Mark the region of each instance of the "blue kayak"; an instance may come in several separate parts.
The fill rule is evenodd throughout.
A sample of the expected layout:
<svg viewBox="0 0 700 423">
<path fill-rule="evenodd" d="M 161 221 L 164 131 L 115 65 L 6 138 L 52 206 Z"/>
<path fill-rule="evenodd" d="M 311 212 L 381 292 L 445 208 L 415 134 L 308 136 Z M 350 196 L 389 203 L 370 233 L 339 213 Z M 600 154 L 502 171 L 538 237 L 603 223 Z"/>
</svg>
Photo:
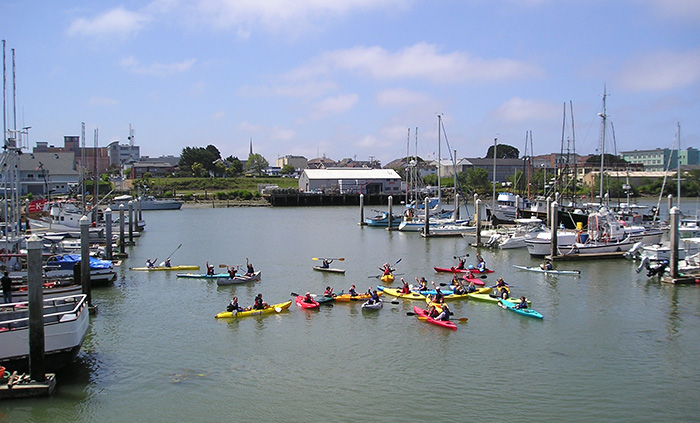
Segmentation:
<svg viewBox="0 0 700 423">
<path fill-rule="evenodd" d="M 499 299 L 499 304 L 502 308 L 507 309 L 516 313 L 526 316 L 539 319 L 543 319 L 543 315 L 533 309 L 529 308 L 524 308 L 522 309 L 516 308 L 516 304 L 506 300 Z"/>
</svg>

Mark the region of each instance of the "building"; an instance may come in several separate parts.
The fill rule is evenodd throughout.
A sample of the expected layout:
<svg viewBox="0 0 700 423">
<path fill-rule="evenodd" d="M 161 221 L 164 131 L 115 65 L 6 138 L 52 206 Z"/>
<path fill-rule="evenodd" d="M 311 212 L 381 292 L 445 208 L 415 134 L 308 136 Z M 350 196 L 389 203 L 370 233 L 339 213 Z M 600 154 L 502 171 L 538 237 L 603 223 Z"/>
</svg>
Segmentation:
<svg viewBox="0 0 700 423">
<path fill-rule="evenodd" d="M 301 170 L 307 168 L 308 160 L 303 156 L 286 155 L 278 158 L 276 163 L 276 167 L 282 168 L 286 165 L 291 165 L 297 170 Z"/>
<path fill-rule="evenodd" d="M 132 179 L 138 179 L 143 177 L 146 173 L 150 173 L 152 177 L 166 177 L 174 174 L 177 169 L 178 168 L 167 162 L 161 162 L 151 161 L 153 162 L 140 161 L 132 164 L 131 170 L 129 178 Z"/>
<path fill-rule="evenodd" d="M 41 152 L 27 153 L 18 156 L 18 162 L 20 185 L 20 195 L 26 195 L 29 193 L 46 197 L 48 193 L 59 195 L 68 193 L 72 187 L 80 183 L 80 170 L 76 166 L 76 161 L 73 152 L 65 151 L 58 153 Z"/>
<path fill-rule="evenodd" d="M 443 159 L 441 162 L 441 170 L 440 168 L 441 177 L 453 176 L 456 168 L 457 173 L 464 172 L 471 168 L 480 168 L 485 169 L 488 173 L 488 177 L 490 181 L 494 181 L 494 158 L 464 158 L 457 161 L 456 165 L 453 165 L 452 161 Z M 518 170 L 523 170 L 524 166 L 523 159 L 496 159 L 496 176 L 495 181 L 499 182 L 508 181 L 511 176 Z M 432 162 L 432 166 L 437 166 L 437 162 Z"/>
<path fill-rule="evenodd" d="M 307 168 L 312 169 L 322 169 L 326 168 L 335 167 L 336 163 L 335 161 L 324 156 L 324 157 L 312 159 L 307 162 Z"/>
<path fill-rule="evenodd" d="M 129 164 L 140 160 L 140 147 L 135 145 L 127 144 L 119 144 L 119 141 L 114 141 L 107 145 L 107 149 L 109 158 L 109 163 L 111 166 L 122 167 L 126 164 Z"/>
<path fill-rule="evenodd" d="M 391 194 L 401 194 L 401 177 L 392 169 L 343 168 L 329 168 L 327 169 L 305 169 L 301 174 L 299 178 L 299 189 L 305 192 L 324 191 L 332 191 L 342 193 L 351 193 L 376 194 L 380 193 Z"/>
<path fill-rule="evenodd" d="M 110 166 L 110 161 L 107 149 L 103 147 L 90 147 L 80 148 L 80 136 L 64 136 L 64 147 L 57 147 L 50 145 L 45 141 L 37 141 L 36 145 L 33 149 L 32 153 L 64 153 L 66 152 L 73 153 L 77 167 L 83 166 L 89 174 L 93 174 L 96 168 L 98 173 L 106 173 Z"/>
</svg>

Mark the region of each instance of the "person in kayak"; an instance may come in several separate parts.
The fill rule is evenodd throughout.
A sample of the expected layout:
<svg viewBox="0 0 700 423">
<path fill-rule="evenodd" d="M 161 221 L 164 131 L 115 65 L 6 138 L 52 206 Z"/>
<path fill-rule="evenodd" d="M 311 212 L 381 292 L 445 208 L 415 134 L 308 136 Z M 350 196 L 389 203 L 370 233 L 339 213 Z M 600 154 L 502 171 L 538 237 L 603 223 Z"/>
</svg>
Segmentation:
<svg viewBox="0 0 700 423">
<path fill-rule="evenodd" d="M 246 268 L 247 268 L 245 276 L 253 276 L 255 272 L 254 268 L 252 264 L 246 256 Z"/>
<path fill-rule="evenodd" d="M 473 293 L 477 291 L 476 285 L 475 285 L 473 280 L 471 280 L 467 288 L 467 293 Z"/>
<path fill-rule="evenodd" d="M 335 297 L 335 295 L 332 288 L 333 287 L 327 286 L 324 292 L 324 296 L 327 297 Z"/>
<path fill-rule="evenodd" d="M 433 302 L 438 303 L 443 303 L 444 301 L 444 295 L 441 291 L 440 288 L 435 285 L 434 281 L 430 281 L 435 291 L 435 295 L 433 297 Z"/>
<path fill-rule="evenodd" d="M 207 273 L 207 275 L 209 275 L 210 276 L 215 274 L 214 271 L 214 266 L 209 264 L 208 260 L 205 265 Z"/>
<path fill-rule="evenodd" d="M 359 294 L 356 292 L 356 288 L 354 284 L 352 284 L 348 292 L 352 297 L 356 296 Z"/>
<path fill-rule="evenodd" d="M 516 305 L 515 306 L 516 309 L 527 309 L 528 307 L 527 300 L 525 296 L 521 296 L 520 299 L 520 303 Z"/>
<path fill-rule="evenodd" d="M 460 277 L 457 273 L 453 273 L 453 277 L 451 281 L 450 285 L 455 286 L 459 285 L 460 283 Z"/>
<path fill-rule="evenodd" d="M 402 289 L 401 287 L 400 292 L 403 294 L 409 294 L 410 292 L 410 288 L 403 278 L 401 278 L 402 285 Z"/>
<path fill-rule="evenodd" d="M 435 318 L 440 314 L 436 307 L 434 307 L 436 306 L 431 304 L 425 311 L 426 311 L 426 316 L 431 318 Z"/>
<path fill-rule="evenodd" d="M 333 261 L 333 259 L 326 259 L 324 258 L 322 262 L 322 263 L 321 267 L 326 269 L 330 268 L 330 265 Z"/>
<path fill-rule="evenodd" d="M 310 293 L 311 292 L 306 292 L 304 296 L 303 301 L 306 303 L 314 303 L 314 300 Z"/>
<path fill-rule="evenodd" d="M 503 279 L 504 278 L 499 278 L 495 287 L 497 294 L 500 298 L 505 299 L 509 298 L 510 293 L 509 292 L 508 283 L 507 285 Z"/>
<path fill-rule="evenodd" d="M 236 276 L 236 272 L 238 268 L 239 267 L 229 266 L 228 269 L 229 278 L 233 280 Z"/>
<path fill-rule="evenodd" d="M 383 275 L 388 275 L 392 274 L 395 270 L 396 269 L 392 269 L 388 262 L 383 265 L 378 267 L 379 270 L 383 271 Z"/>
<path fill-rule="evenodd" d="M 229 312 L 234 312 L 244 311 L 244 309 L 239 306 L 237 297 L 233 297 L 226 309 Z"/>
<path fill-rule="evenodd" d="M 370 304 L 375 304 L 379 302 L 379 296 L 377 290 L 373 290 L 371 293 L 371 296 L 367 302 L 367 304 L 372 305 Z"/>
<path fill-rule="evenodd" d="M 172 266 L 171 263 L 170 258 L 166 258 L 166 259 L 164 263 L 164 267 L 169 268 L 173 267 Z"/>
<path fill-rule="evenodd" d="M 427 281 L 424 277 L 421 277 L 419 281 L 418 277 L 415 277 L 415 279 L 418 284 L 418 290 L 420 291 L 428 290 Z"/>
<path fill-rule="evenodd" d="M 157 262 L 157 257 L 155 260 L 151 261 L 150 258 L 147 258 L 146 263 L 146 267 L 150 269 L 155 267 L 155 262 Z"/>
<path fill-rule="evenodd" d="M 261 310 L 266 308 L 270 306 L 266 303 L 264 301 L 260 292 L 255 298 L 254 302 L 253 309 L 257 310 Z"/>
<path fill-rule="evenodd" d="M 541 269 L 544 270 L 549 271 L 554 270 L 552 262 L 548 259 L 545 259 L 541 265 L 540 266 Z"/>
<path fill-rule="evenodd" d="M 456 269 L 463 270 L 465 269 L 465 256 L 464 258 L 463 256 L 458 258 L 458 264 L 456 268 Z"/>
<path fill-rule="evenodd" d="M 457 280 L 456 284 L 454 286 L 453 290 L 454 294 L 459 295 L 463 295 L 467 293 L 468 292 L 462 281 Z"/>
<path fill-rule="evenodd" d="M 482 255 L 477 255 L 478 262 L 477 266 L 477 270 L 482 273 L 486 271 L 487 269 L 485 260 L 480 256 Z"/>
<path fill-rule="evenodd" d="M 434 318 L 435 320 L 444 321 L 449 321 L 449 317 L 451 313 L 446 303 L 442 307 L 442 312 L 441 312 L 435 317 Z"/>
</svg>

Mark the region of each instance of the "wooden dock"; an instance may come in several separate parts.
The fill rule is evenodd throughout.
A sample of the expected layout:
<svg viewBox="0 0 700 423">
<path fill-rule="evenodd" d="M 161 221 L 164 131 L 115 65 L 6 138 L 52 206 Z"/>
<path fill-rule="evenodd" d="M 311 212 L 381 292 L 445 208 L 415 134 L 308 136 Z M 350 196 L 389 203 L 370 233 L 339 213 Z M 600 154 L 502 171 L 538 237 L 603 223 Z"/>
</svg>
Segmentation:
<svg viewBox="0 0 700 423">
<path fill-rule="evenodd" d="M 15 371 L 10 377 L 6 383 L 0 384 L 0 400 L 5 399 L 24 398 L 33 397 L 48 396 L 52 394 L 56 386 L 56 378 L 54 373 L 46 373 L 46 380 L 43 382 L 38 382 L 31 380 L 29 375 L 25 374 L 18 374 Z"/>
<path fill-rule="evenodd" d="M 673 278 L 670 276 L 662 276 L 661 279 L 662 282 L 672 284 L 700 284 L 700 274 L 696 275 L 682 275 L 677 278 Z"/>
</svg>

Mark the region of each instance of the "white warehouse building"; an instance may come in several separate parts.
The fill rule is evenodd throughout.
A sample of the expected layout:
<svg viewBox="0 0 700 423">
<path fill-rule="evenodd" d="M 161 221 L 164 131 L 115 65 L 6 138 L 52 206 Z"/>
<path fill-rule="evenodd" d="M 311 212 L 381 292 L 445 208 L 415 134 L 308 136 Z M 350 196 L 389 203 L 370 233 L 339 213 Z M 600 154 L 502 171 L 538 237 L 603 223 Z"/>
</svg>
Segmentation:
<svg viewBox="0 0 700 423">
<path fill-rule="evenodd" d="M 397 194 L 402 192 L 402 184 L 401 177 L 392 169 L 346 168 L 327 168 L 325 169 L 304 169 L 299 178 L 299 190 L 307 192 L 331 190 L 343 193 L 350 193 L 377 194 L 381 193 L 390 194 Z"/>
</svg>

